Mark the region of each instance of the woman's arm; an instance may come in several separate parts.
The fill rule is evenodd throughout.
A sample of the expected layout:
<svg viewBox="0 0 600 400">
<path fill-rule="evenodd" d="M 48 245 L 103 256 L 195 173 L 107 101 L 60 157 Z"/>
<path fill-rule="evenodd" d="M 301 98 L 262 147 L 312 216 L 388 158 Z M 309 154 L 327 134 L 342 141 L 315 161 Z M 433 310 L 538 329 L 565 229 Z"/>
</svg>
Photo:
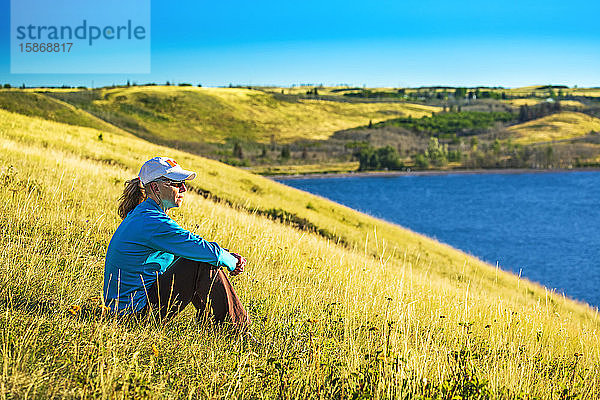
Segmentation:
<svg viewBox="0 0 600 400">
<path fill-rule="evenodd" d="M 150 247 L 192 260 L 205 262 L 217 266 L 224 266 L 230 271 L 234 271 L 238 263 L 238 259 L 221 247 L 215 242 L 209 242 L 178 225 L 175 221 L 165 215 L 150 233 L 147 237 L 148 243 Z"/>
</svg>

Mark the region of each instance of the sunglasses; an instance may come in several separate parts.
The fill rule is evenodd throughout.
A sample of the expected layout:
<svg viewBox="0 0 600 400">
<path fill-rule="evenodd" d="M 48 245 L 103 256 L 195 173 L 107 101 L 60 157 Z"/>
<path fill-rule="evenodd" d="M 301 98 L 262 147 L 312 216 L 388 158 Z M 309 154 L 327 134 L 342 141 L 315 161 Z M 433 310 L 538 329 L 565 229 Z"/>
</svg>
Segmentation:
<svg viewBox="0 0 600 400">
<path fill-rule="evenodd" d="M 186 188 L 185 183 L 185 181 L 179 181 L 165 180 L 161 180 L 159 181 L 163 182 L 172 187 L 178 188 L 180 191 L 182 188 Z"/>
</svg>

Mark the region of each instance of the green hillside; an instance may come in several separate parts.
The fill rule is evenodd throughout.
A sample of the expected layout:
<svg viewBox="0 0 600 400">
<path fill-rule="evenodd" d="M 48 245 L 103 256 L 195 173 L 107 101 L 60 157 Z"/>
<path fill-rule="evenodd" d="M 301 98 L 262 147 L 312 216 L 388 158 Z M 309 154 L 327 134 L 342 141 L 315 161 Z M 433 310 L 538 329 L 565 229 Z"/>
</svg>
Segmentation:
<svg viewBox="0 0 600 400">
<path fill-rule="evenodd" d="M 597 335 L 600 322 L 596 312 L 435 241 L 336 204 L 211 160 L 152 144 L 124 133 L 68 125 L 0 111 L 0 332 L 1 392 L 11 398 L 446 398 L 596 398 L 600 393 L 600 346 Z M 106 246 L 118 224 L 115 204 L 125 180 L 134 176 L 142 162 L 153 155 L 169 155 L 199 174 L 174 218 L 188 229 L 248 256 L 248 272 L 235 279 L 236 287 L 254 321 L 253 332 L 265 344 L 255 347 L 216 328 L 195 325 L 191 308 L 164 327 L 151 320 L 119 322 L 103 314 L 99 299 Z"/>
</svg>

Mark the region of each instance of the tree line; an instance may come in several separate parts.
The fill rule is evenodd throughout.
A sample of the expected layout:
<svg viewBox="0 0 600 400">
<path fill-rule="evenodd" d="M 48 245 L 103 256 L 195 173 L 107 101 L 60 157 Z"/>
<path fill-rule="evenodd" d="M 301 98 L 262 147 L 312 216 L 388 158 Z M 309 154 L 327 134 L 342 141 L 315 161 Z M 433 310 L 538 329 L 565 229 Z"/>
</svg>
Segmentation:
<svg viewBox="0 0 600 400">
<path fill-rule="evenodd" d="M 417 133 L 429 136 L 448 138 L 459 136 L 473 135 L 481 133 L 490 128 L 497 122 L 507 123 L 515 120 L 516 116 L 509 112 L 487 112 L 470 111 L 466 112 L 448 112 L 436 113 L 429 117 L 426 116 L 418 119 L 410 117 L 406 117 L 388 120 L 376 124 L 372 124 L 369 128 L 373 127 L 396 126 L 405 128 Z"/>
<path fill-rule="evenodd" d="M 519 110 L 519 114 L 518 118 L 519 122 L 524 122 L 535 119 L 541 118 L 561 111 L 561 105 L 559 101 L 554 101 L 550 102 L 542 102 L 532 106 L 524 105 L 520 106 Z"/>
</svg>

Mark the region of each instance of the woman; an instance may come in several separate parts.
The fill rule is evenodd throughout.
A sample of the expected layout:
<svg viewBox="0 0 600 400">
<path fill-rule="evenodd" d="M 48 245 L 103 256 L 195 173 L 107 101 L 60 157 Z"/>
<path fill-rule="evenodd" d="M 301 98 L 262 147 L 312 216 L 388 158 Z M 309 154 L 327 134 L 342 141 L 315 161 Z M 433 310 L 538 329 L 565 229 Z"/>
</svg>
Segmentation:
<svg viewBox="0 0 600 400">
<path fill-rule="evenodd" d="M 119 206 L 119 214 L 123 220 L 112 237 L 107 251 L 104 275 L 104 302 L 114 313 L 121 315 L 156 309 L 162 319 L 167 319 L 177 314 L 190 302 L 196 307 L 198 319 L 202 316 L 209 300 L 215 321 L 222 322 L 228 317 L 237 328 L 246 328 L 250 323 L 249 318 L 226 275 L 220 267 L 225 266 L 233 277 L 243 272 L 246 261 L 242 256 L 229 252 L 213 242 L 209 242 L 180 227 L 168 214 L 169 209 L 181 206 L 186 190 L 185 181 L 195 179 L 196 173 L 182 169 L 173 159 L 165 157 L 154 157 L 143 164 L 138 177 L 127 182 Z"/>
</svg>

